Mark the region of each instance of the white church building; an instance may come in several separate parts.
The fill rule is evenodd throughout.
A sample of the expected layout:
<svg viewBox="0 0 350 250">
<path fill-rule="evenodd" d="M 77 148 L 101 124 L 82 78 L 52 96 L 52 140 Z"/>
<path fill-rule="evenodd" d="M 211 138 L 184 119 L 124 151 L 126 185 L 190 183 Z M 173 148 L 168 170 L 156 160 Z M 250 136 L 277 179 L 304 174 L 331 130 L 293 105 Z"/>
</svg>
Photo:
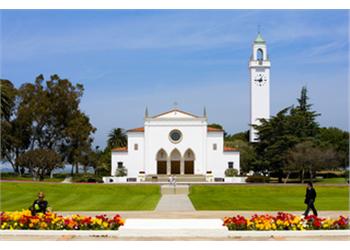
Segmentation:
<svg viewBox="0 0 350 250">
<path fill-rule="evenodd" d="M 123 148 L 114 148 L 112 151 L 112 166 L 111 175 L 115 176 L 117 169 L 123 167 L 127 168 L 127 176 L 137 178 L 140 174 L 151 175 L 202 175 L 211 174 L 216 177 L 224 177 L 226 168 L 236 168 L 239 172 L 240 156 L 238 149 L 224 147 L 224 131 L 220 129 L 209 127 L 206 112 L 201 116 L 194 115 L 175 108 L 170 111 L 153 116 L 149 116 L 146 109 L 143 127 L 127 130 L 127 136 L 128 140 L 127 147 Z"/>
<path fill-rule="evenodd" d="M 118 168 L 127 168 L 127 177 L 139 181 L 145 180 L 144 176 L 167 176 L 171 175 L 182 176 L 199 175 L 206 176 L 207 181 L 209 176 L 220 178 L 225 177 L 225 170 L 229 168 L 240 169 L 240 154 L 238 149 L 232 148 L 228 148 L 224 146 L 224 131 L 219 129 L 209 127 L 205 109 L 202 116 L 191 114 L 175 108 L 170 111 L 153 116 L 149 116 L 146 108 L 143 127 L 127 130 L 127 136 L 128 140 L 126 148 L 114 148 L 112 151 L 111 162 L 112 166 L 110 175 L 115 176 Z M 271 65 L 267 51 L 266 43 L 259 32 L 252 46 L 252 54 L 249 61 L 248 67 L 250 75 L 249 83 L 250 93 L 250 121 L 246 123 L 250 125 L 250 142 L 255 143 L 259 141 L 258 136 L 251 124 L 259 124 L 259 119 L 264 118 L 269 120 L 270 112 L 270 69 Z"/>
</svg>

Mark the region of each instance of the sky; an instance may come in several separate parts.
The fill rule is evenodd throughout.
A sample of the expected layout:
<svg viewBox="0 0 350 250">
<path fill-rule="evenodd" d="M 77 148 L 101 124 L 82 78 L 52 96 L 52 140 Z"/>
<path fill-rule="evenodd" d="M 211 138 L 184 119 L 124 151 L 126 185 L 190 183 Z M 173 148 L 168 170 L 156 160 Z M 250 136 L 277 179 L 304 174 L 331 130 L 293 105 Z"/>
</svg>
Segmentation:
<svg viewBox="0 0 350 250">
<path fill-rule="evenodd" d="M 119 127 L 126 129 L 143 126 L 143 119 L 146 105 L 151 116 L 172 109 L 175 101 L 181 110 L 201 115 L 206 106 L 209 122 L 222 124 L 229 134 L 248 130 L 250 101 L 248 61 L 252 52 L 252 43 L 257 35 L 258 27 L 267 43 L 267 48 L 271 63 L 271 115 L 286 107 L 295 104 L 303 85 L 307 87 L 313 109 L 322 114 L 317 119 L 321 126 L 334 126 L 348 131 L 349 23 L 349 12 L 345 10 L 192 10 L 1 10 L 1 51 L 0 78 L 12 81 L 17 87 L 26 82 L 33 82 L 37 75 L 42 74 L 47 78 L 54 73 L 75 83 L 82 83 L 85 88 L 80 107 L 90 118 L 92 124 L 97 128 L 94 145 L 105 147 L 108 133 L 114 128 Z"/>
</svg>

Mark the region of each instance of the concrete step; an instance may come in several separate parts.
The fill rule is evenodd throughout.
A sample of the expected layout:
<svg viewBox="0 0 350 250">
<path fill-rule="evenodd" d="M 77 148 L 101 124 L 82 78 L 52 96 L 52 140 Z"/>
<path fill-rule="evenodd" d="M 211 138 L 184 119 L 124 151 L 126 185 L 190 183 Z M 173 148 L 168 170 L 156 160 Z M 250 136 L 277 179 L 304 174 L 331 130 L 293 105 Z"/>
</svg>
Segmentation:
<svg viewBox="0 0 350 250">
<path fill-rule="evenodd" d="M 119 234 L 120 237 L 228 237 L 228 232 L 227 228 L 222 225 L 223 221 L 219 219 L 127 219 L 124 226 L 120 227 Z"/>
<path fill-rule="evenodd" d="M 203 175 L 174 175 L 176 180 L 176 182 L 205 182 L 206 180 L 205 176 Z M 153 182 L 168 182 L 170 175 L 147 175 L 146 177 L 146 181 Z"/>
<path fill-rule="evenodd" d="M 161 188 L 161 193 L 162 195 L 171 194 L 183 194 L 187 195 L 189 192 L 189 186 L 187 185 L 162 185 Z"/>
</svg>

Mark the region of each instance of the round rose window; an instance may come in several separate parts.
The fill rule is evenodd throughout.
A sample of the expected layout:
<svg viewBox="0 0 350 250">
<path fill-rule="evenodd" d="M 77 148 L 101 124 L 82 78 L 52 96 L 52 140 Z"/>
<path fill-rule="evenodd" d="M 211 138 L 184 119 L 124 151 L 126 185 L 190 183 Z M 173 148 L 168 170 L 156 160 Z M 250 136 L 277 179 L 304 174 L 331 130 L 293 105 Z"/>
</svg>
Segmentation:
<svg viewBox="0 0 350 250">
<path fill-rule="evenodd" d="M 174 143 L 176 143 L 180 142 L 180 141 L 182 138 L 182 133 L 178 130 L 172 130 L 169 135 L 169 139 Z"/>
</svg>

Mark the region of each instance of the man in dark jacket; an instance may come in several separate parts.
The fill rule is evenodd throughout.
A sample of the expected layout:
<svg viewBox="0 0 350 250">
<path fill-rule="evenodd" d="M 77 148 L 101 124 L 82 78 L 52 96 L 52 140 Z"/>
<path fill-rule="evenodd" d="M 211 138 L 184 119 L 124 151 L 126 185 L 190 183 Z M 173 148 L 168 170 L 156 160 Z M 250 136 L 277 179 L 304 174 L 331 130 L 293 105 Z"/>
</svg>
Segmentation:
<svg viewBox="0 0 350 250">
<path fill-rule="evenodd" d="M 38 195 L 38 199 L 34 201 L 32 206 L 30 208 L 32 215 L 35 215 L 37 213 L 46 213 L 47 209 L 48 203 L 45 199 L 44 201 L 44 194 L 43 192 L 39 192 Z"/>
<path fill-rule="evenodd" d="M 310 209 L 312 210 L 314 215 L 317 216 L 317 211 L 314 205 L 314 204 L 316 197 L 316 192 L 314 188 L 313 189 L 313 185 L 310 181 L 309 183 L 308 181 L 307 186 L 305 199 L 304 203 L 308 206 L 307 207 L 303 215 L 307 217 L 310 210 Z"/>
</svg>

